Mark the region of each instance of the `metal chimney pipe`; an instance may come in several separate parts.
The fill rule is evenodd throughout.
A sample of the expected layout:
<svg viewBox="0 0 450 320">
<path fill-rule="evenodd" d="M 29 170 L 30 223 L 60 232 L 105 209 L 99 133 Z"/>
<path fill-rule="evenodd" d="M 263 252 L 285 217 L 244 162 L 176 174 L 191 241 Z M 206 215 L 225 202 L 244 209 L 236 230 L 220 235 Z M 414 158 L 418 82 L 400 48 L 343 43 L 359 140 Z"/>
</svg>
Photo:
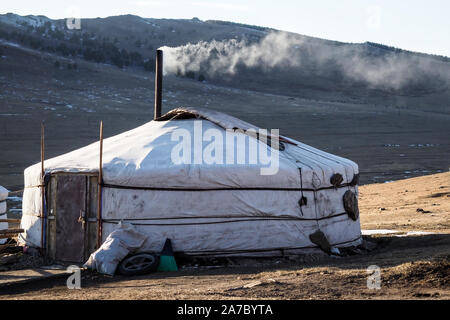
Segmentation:
<svg viewBox="0 0 450 320">
<path fill-rule="evenodd" d="M 163 51 L 159 49 L 156 52 L 156 60 L 155 81 L 155 96 L 154 115 L 154 119 L 158 118 L 161 116 L 162 94 L 162 89 L 163 67 Z"/>
</svg>

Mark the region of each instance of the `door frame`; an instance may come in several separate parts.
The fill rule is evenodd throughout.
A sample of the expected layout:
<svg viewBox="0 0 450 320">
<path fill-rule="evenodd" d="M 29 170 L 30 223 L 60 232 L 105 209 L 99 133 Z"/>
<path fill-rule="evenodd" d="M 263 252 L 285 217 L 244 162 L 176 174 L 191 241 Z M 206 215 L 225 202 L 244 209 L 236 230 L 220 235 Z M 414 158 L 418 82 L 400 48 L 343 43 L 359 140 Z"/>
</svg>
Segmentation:
<svg viewBox="0 0 450 320">
<path fill-rule="evenodd" d="M 97 206 L 98 174 L 94 173 L 72 173 L 63 172 L 59 173 L 52 173 L 46 186 L 47 208 L 46 221 L 45 225 L 46 229 L 46 256 L 54 261 L 63 262 L 67 262 L 82 263 L 86 262 L 92 252 L 96 251 L 97 235 Z M 78 213 L 79 221 L 73 221 L 76 223 L 85 224 L 81 231 L 82 242 L 78 261 L 69 261 L 66 259 L 61 259 L 57 252 L 58 234 L 58 216 L 60 208 L 58 210 L 59 197 L 63 196 L 58 188 L 58 182 L 62 183 L 67 176 L 72 176 L 75 175 L 83 177 L 85 181 L 84 186 L 84 202 L 81 206 L 85 215 Z M 70 201 L 70 199 L 65 199 L 61 201 Z"/>
</svg>

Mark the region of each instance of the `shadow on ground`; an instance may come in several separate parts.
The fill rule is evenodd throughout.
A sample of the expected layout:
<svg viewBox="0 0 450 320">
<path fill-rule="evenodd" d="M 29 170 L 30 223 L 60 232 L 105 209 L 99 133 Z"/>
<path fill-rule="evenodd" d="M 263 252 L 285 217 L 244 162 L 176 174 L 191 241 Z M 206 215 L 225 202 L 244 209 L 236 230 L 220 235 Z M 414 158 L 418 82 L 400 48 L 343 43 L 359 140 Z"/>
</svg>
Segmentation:
<svg viewBox="0 0 450 320">
<path fill-rule="evenodd" d="M 154 287 L 156 283 L 164 285 L 164 280 L 175 282 L 194 277 L 197 279 L 228 275 L 247 276 L 275 272 L 279 274 L 286 274 L 299 271 L 313 271 L 317 269 L 326 268 L 328 274 L 343 272 L 353 274 L 352 273 L 365 271 L 369 265 L 376 265 L 383 269 L 395 267 L 410 263 L 422 263 L 421 268 L 433 268 L 425 263 L 436 263 L 440 270 L 436 271 L 430 270 L 426 271 L 441 276 L 450 275 L 447 267 L 442 270 L 440 263 L 444 260 L 446 267 L 450 256 L 450 234 L 434 234 L 432 235 L 408 236 L 403 237 L 393 236 L 364 236 L 365 240 L 376 243 L 376 247 L 372 251 L 343 257 L 329 256 L 322 254 L 289 258 L 261 259 L 248 259 L 225 263 L 221 261 L 219 266 L 213 265 L 197 267 L 193 266 L 185 268 L 181 267 L 179 272 L 165 273 L 155 273 L 146 275 L 129 277 L 119 276 L 110 277 L 89 271 L 82 272 L 82 289 L 105 288 L 149 288 Z M 55 279 L 35 281 L 31 283 L 0 288 L 0 296 L 22 294 L 55 288 L 63 289 L 66 285 L 67 276 Z M 399 274 L 391 276 L 396 279 L 409 278 L 408 274 Z M 420 278 L 420 273 L 408 272 Z M 192 264 L 199 261 L 184 261 Z"/>
</svg>

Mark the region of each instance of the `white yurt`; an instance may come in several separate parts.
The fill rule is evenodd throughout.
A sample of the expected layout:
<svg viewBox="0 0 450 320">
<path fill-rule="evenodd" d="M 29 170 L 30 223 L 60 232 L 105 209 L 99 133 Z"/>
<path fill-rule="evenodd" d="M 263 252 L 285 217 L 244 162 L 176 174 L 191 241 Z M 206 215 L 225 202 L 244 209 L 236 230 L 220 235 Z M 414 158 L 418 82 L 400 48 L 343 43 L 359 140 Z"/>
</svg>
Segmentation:
<svg viewBox="0 0 450 320">
<path fill-rule="evenodd" d="M 27 168 L 24 173 L 25 181 L 21 227 L 25 230 L 19 239 L 30 246 L 43 247 L 51 258 L 63 261 L 85 261 L 105 238 L 117 228 L 121 221 L 133 224 L 136 229 L 149 236 L 140 251 L 160 252 L 166 238 L 171 238 L 174 252 L 197 256 L 270 256 L 294 254 L 319 250 L 311 235 L 321 231 L 333 248 L 358 245 L 362 242 L 357 201 L 358 166 L 350 160 L 327 153 L 286 137 L 265 131 L 239 119 L 216 111 L 187 108 L 177 108 L 159 118 L 127 132 L 103 140 L 101 180 L 99 184 L 100 142 L 45 161 L 45 178 L 42 178 L 40 163 Z"/>
</svg>

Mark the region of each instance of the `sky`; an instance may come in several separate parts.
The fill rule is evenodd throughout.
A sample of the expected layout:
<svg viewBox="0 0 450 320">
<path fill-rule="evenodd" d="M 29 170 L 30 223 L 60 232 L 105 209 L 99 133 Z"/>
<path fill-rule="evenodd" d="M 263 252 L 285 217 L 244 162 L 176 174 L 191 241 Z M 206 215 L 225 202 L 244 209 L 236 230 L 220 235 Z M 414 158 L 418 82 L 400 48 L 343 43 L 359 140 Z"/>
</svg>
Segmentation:
<svg viewBox="0 0 450 320">
<path fill-rule="evenodd" d="M 450 0 L 331 0 L 277 0 L 167 0 L 74 0 L 70 1 L 56 0 L 25 1 L 17 0 L 1 0 L 0 14 L 11 12 L 22 15 L 44 15 L 50 18 L 63 18 L 73 16 L 84 18 L 104 17 L 125 14 L 133 14 L 148 18 L 174 18 L 189 19 L 196 17 L 202 20 L 223 20 L 273 28 L 326 39 L 357 43 L 369 41 L 414 51 L 450 56 Z"/>
</svg>

